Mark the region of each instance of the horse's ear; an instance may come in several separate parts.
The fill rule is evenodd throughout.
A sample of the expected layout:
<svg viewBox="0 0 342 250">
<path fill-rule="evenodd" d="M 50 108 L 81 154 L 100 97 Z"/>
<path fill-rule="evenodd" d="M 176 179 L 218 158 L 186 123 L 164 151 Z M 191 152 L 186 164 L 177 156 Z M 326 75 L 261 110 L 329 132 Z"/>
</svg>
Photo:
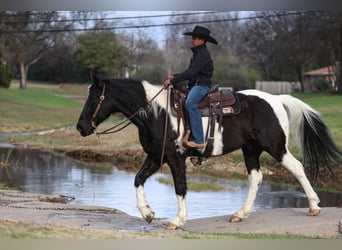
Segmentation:
<svg viewBox="0 0 342 250">
<path fill-rule="evenodd" d="M 93 72 L 91 75 L 92 81 L 95 86 L 102 87 L 104 83 L 97 75 L 97 74 Z"/>
</svg>

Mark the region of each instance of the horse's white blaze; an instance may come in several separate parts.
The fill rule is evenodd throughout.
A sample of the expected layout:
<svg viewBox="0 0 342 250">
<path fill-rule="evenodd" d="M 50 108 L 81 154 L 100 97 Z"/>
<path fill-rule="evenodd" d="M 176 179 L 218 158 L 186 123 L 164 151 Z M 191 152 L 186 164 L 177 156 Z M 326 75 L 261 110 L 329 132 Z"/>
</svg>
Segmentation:
<svg viewBox="0 0 342 250">
<path fill-rule="evenodd" d="M 295 176 L 302 186 L 305 192 L 308 199 L 310 208 L 313 209 L 320 209 L 318 205 L 319 201 L 320 201 L 316 193 L 313 189 L 305 174 L 303 166 L 300 161 L 297 160 L 291 153 L 287 152 L 283 157 L 281 164 L 287 169 Z"/>
<path fill-rule="evenodd" d="M 178 211 L 176 217 L 175 217 L 169 222 L 177 226 L 181 226 L 185 224 L 187 215 L 186 200 L 186 198 L 180 195 L 177 195 L 178 207 Z"/>
<path fill-rule="evenodd" d="M 142 185 L 138 185 L 140 186 L 136 187 L 136 192 L 137 206 L 142 216 L 145 217 L 150 214 L 151 210 L 149 207 L 145 197 L 144 188 Z"/>
<path fill-rule="evenodd" d="M 250 214 L 253 207 L 257 192 L 262 181 L 262 177 L 263 177 L 261 169 L 258 171 L 254 169 L 253 169 L 249 175 L 248 178 L 249 184 L 249 188 L 246 200 L 242 208 L 234 214 L 236 216 L 242 219 L 243 219 L 247 218 Z"/>
</svg>

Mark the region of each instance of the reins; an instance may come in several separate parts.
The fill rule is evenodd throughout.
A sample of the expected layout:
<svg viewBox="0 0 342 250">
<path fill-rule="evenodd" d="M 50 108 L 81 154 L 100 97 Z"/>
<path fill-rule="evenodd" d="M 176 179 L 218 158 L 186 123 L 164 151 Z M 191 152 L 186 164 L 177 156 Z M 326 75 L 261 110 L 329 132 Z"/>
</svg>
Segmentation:
<svg viewBox="0 0 342 250">
<path fill-rule="evenodd" d="M 168 117 L 169 101 L 169 87 L 164 87 L 165 90 L 165 88 L 167 89 L 167 93 L 166 108 L 165 122 L 164 127 L 163 143 L 162 146 L 161 160 L 160 164 L 161 170 L 162 172 L 163 160 L 165 152 L 166 139 L 168 126 Z"/>
</svg>

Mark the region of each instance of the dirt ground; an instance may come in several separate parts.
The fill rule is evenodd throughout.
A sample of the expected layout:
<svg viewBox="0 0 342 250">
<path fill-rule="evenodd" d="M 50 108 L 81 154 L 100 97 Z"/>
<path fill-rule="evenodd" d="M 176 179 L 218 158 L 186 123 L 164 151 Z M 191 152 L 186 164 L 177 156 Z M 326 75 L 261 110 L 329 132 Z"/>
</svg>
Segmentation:
<svg viewBox="0 0 342 250">
<path fill-rule="evenodd" d="M 228 233 L 251 234 L 284 234 L 299 235 L 316 238 L 342 238 L 342 208 L 332 207 L 324 207 L 320 215 L 313 217 L 307 215 L 308 209 L 302 208 L 271 209 L 252 213 L 250 217 L 242 222 L 238 223 L 228 223 L 229 215 L 189 220 L 185 225 L 174 231 L 166 230 L 167 221 L 157 219 L 148 224 L 139 217 L 130 216 L 120 210 L 104 207 L 88 206 L 65 204 L 62 202 L 68 197 L 53 195 L 53 196 L 16 191 L 0 190 L 0 222 L 25 223 L 56 225 L 65 226 L 74 228 L 109 231 L 125 233 L 146 233 L 146 235 L 152 234 L 159 238 L 170 237 L 174 234 L 183 235 L 207 233 L 221 234 Z"/>
</svg>

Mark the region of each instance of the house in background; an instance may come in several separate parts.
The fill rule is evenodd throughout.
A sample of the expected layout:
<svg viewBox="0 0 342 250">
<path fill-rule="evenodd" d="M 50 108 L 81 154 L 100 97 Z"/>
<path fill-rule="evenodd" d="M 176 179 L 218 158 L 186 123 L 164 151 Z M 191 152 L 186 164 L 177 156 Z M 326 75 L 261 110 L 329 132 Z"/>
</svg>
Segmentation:
<svg viewBox="0 0 342 250">
<path fill-rule="evenodd" d="M 336 67 L 334 66 L 326 66 L 328 67 L 319 68 L 314 70 L 308 71 L 303 74 L 304 84 L 304 91 L 309 91 L 314 90 L 314 87 L 312 83 L 316 80 L 321 79 L 323 79 L 329 83 L 330 89 L 330 90 L 334 90 L 336 87 Z"/>
</svg>

